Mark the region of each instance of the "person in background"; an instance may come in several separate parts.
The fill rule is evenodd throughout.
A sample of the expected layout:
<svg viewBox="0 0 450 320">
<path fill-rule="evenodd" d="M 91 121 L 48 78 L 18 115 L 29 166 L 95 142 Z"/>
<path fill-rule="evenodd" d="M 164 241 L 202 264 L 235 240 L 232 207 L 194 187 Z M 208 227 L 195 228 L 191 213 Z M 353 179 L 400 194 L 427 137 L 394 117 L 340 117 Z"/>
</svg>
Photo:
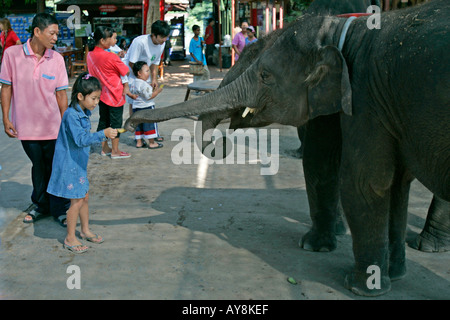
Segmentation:
<svg viewBox="0 0 450 320">
<path fill-rule="evenodd" d="M 255 42 L 258 40 L 255 35 L 255 30 L 253 26 L 249 26 L 247 29 L 247 37 L 245 41 L 246 42 L 246 46 Z"/>
<path fill-rule="evenodd" d="M 194 82 L 201 80 L 209 80 L 210 74 L 207 64 L 205 55 L 203 53 L 203 46 L 204 42 L 202 37 L 199 37 L 200 32 L 200 28 L 198 25 L 194 25 L 192 28 L 194 35 L 190 42 L 189 50 L 191 57 L 191 61 L 201 65 L 203 65 L 203 74 L 199 75 L 194 75 Z"/>
<path fill-rule="evenodd" d="M 168 37 L 165 44 L 164 53 L 164 65 L 170 66 L 171 65 L 170 56 L 170 50 L 172 47 L 170 40 L 170 38 Z"/>
<path fill-rule="evenodd" d="M 128 68 L 116 54 L 104 50 L 116 44 L 116 34 L 112 28 L 99 26 L 94 33 L 94 41 L 96 45 L 92 51 L 90 51 L 87 57 L 87 64 L 89 73 L 98 79 L 102 85 L 102 93 L 99 105 L 99 112 L 100 116 L 97 129 L 97 132 L 109 127 L 118 128 L 122 128 L 123 116 L 123 106 L 125 103 L 125 99 L 124 95 L 129 93 L 128 84 L 122 82 L 123 77 L 127 76 L 129 72 Z M 120 133 L 116 138 L 112 139 L 110 148 L 107 141 L 103 141 L 101 155 L 105 156 L 110 155 L 112 159 L 119 159 L 132 157 L 129 153 L 125 152 L 119 150 L 119 141 Z"/>
<path fill-rule="evenodd" d="M 235 53 L 235 62 L 239 59 L 239 55 L 240 55 L 245 46 L 245 41 L 247 37 L 247 33 L 248 23 L 244 20 L 241 24 L 241 31 L 236 34 L 232 41 L 232 48 L 234 49 Z"/>
<path fill-rule="evenodd" d="M 204 37 L 206 45 L 205 55 L 206 57 L 207 65 L 209 65 L 213 64 L 212 60 L 215 47 L 214 30 L 215 21 L 214 18 L 209 18 L 208 21 L 208 25 L 206 28 L 205 33 L 205 37 Z"/>
<path fill-rule="evenodd" d="M 0 44 L 2 48 L 3 53 L 0 62 L 0 64 L 3 59 L 4 53 L 6 49 L 14 45 L 20 45 L 21 43 L 20 39 L 12 29 L 10 22 L 7 18 L 4 18 L 0 20 L 0 28 L 1 32 L 0 37 Z"/>
<path fill-rule="evenodd" d="M 128 50 L 127 42 L 126 38 L 122 38 L 119 42 L 119 45 L 118 45 L 126 54 L 127 48 Z"/>
<path fill-rule="evenodd" d="M 59 31 L 58 20 L 52 15 L 45 13 L 38 13 L 33 19 L 31 26 L 32 30 L 31 38 L 23 45 L 10 47 L 5 51 L 0 74 L 0 84 L 2 82 L 1 97 L 4 131 L 10 137 L 20 140 L 24 150 L 32 163 L 31 176 L 33 189 L 31 197 L 34 207 L 24 218 L 23 223 L 32 223 L 50 212 L 64 227 L 64 217 L 71 201 L 50 195 L 46 192 L 51 173 L 56 140 L 57 139 L 62 117 L 68 106 L 68 101 L 66 91 L 68 87 L 68 78 L 64 58 L 58 53 L 51 50 L 57 41 Z"/>
</svg>

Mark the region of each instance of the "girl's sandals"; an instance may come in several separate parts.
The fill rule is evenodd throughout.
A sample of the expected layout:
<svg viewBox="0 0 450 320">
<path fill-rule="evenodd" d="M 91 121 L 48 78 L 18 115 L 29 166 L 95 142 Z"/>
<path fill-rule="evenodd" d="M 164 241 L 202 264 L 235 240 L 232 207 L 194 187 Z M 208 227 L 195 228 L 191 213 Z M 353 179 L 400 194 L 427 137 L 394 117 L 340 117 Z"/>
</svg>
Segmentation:
<svg viewBox="0 0 450 320">
<path fill-rule="evenodd" d="M 64 243 L 63 247 L 68 250 L 74 252 L 72 253 L 80 254 L 86 252 L 88 249 L 88 247 L 82 244 L 76 245 L 70 246 L 72 245 L 67 244 L 65 240 Z"/>
<path fill-rule="evenodd" d="M 96 233 L 95 236 L 91 237 L 86 237 L 86 236 L 81 234 L 81 237 L 82 239 L 90 242 L 99 244 L 104 242 L 104 238 L 101 238 L 103 237 L 97 235 Z"/>
</svg>

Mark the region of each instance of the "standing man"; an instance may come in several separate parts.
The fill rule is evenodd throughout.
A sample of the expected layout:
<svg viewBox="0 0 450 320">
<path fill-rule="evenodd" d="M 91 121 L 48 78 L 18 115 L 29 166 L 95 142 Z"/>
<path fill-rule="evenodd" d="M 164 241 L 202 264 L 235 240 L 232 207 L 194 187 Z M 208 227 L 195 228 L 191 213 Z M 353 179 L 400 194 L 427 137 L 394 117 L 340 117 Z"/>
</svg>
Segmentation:
<svg viewBox="0 0 450 320">
<path fill-rule="evenodd" d="M 130 85 L 136 78 L 133 72 L 133 65 L 138 61 L 145 61 L 149 67 L 150 65 L 150 76 L 147 82 L 151 82 L 151 85 L 154 91 L 158 86 L 157 75 L 158 77 L 158 70 L 162 55 L 164 51 L 166 42 L 170 33 L 170 28 L 166 21 L 156 20 L 151 27 L 151 34 L 142 35 L 135 38 L 132 42 L 123 60 L 126 65 L 128 65 L 131 71 L 128 77 Z M 129 114 L 131 117 L 133 100 L 127 96 L 127 101 L 130 105 L 129 110 Z M 163 141 L 162 136 L 154 139 L 157 143 Z M 139 149 L 142 146 L 138 140 L 136 145 Z"/>
<path fill-rule="evenodd" d="M 204 37 L 206 45 L 206 49 L 205 53 L 207 64 L 210 65 L 212 64 L 213 55 L 215 46 L 214 32 L 214 28 L 215 22 L 214 18 L 209 18 L 208 21 L 208 25 L 206 28 Z"/>
<path fill-rule="evenodd" d="M 170 28 L 166 21 L 156 20 L 151 27 L 151 35 L 142 35 L 135 38 L 131 44 L 123 61 L 130 67 L 130 74 L 129 78 L 134 79 L 135 77 L 132 71 L 133 65 L 138 61 L 145 61 L 150 67 L 150 77 L 148 81 L 151 81 L 152 89 L 156 89 L 158 85 L 157 78 L 159 64 L 165 47 L 165 43 L 170 33 Z"/>
<path fill-rule="evenodd" d="M 5 51 L 0 76 L 0 82 L 2 83 L 1 98 L 4 130 L 9 137 L 19 139 L 25 152 L 32 163 L 32 182 L 33 188 L 31 199 L 36 206 L 24 219 L 24 223 L 31 223 L 37 220 L 41 215 L 51 213 L 55 218 L 59 218 L 70 207 L 70 200 L 56 197 L 49 197 L 46 191 L 51 173 L 54 150 L 63 114 L 68 106 L 68 100 L 66 92 L 68 85 L 68 78 L 63 56 L 50 49 L 56 44 L 59 31 L 58 22 L 54 16 L 46 13 L 39 13 L 33 19 L 31 37 L 25 44 L 11 47 Z"/>
</svg>

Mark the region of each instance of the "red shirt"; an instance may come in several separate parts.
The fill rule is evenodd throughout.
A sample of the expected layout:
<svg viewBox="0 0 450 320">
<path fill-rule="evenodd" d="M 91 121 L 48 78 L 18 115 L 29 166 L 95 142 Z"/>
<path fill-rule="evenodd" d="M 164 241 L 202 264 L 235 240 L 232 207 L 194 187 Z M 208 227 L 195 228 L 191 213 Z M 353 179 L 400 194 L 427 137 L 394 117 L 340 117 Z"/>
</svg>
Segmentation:
<svg viewBox="0 0 450 320">
<path fill-rule="evenodd" d="M 205 36 L 205 43 L 209 45 L 215 43 L 214 40 L 214 34 L 213 27 L 209 25 L 206 27 Z M 209 35 L 206 39 L 206 37 L 209 33 Z"/>
<path fill-rule="evenodd" d="M 0 36 L 1 45 L 3 49 L 3 51 L 4 53 L 6 49 L 11 46 L 16 45 L 17 41 L 20 40 L 19 38 L 13 30 L 12 29 L 7 32 L 6 39 L 5 38 L 5 31 L 2 32 Z M 2 58 L 3 60 L 3 55 Z"/>
<path fill-rule="evenodd" d="M 129 69 L 116 54 L 104 50 L 96 46 L 93 51 L 89 52 L 87 59 L 87 66 L 90 74 L 98 79 L 102 85 L 102 91 L 100 99 L 102 102 L 112 107 L 119 107 L 125 104 L 125 99 L 123 95 L 123 85 L 120 77 L 127 75 Z"/>
</svg>

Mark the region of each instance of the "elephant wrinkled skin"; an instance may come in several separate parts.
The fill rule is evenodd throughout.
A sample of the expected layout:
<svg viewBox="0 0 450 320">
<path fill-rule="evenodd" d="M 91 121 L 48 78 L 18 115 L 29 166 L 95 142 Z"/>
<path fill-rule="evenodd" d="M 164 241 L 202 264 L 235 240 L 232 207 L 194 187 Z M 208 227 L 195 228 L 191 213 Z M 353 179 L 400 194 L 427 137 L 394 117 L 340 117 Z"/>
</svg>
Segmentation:
<svg viewBox="0 0 450 320">
<path fill-rule="evenodd" d="M 447 126 L 450 121 L 450 91 L 449 26 L 450 2 L 443 0 L 434 0 L 429 3 L 412 8 L 385 13 L 381 16 L 381 29 L 368 29 L 367 24 L 368 17 L 358 18 L 351 23 L 341 52 L 337 47 L 346 19 L 334 17 L 303 16 L 291 27 L 280 35 L 272 47 L 268 49 L 235 81 L 206 96 L 162 109 L 135 113 L 127 122 L 128 129 L 138 122 L 162 121 L 182 116 L 212 113 L 231 113 L 244 106 L 254 110 L 247 120 L 250 126 L 276 122 L 297 127 L 307 123 L 307 137 L 311 127 L 320 127 L 323 118 L 336 125 L 337 139 L 342 139 L 341 160 L 339 172 L 339 188 L 342 204 L 352 236 L 355 265 L 353 272 L 346 277 L 345 286 L 357 294 L 371 296 L 380 295 L 390 290 L 390 281 L 405 276 L 405 236 L 409 185 L 415 177 L 435 195 L 435 199 L 450 202 L 450 133 Z M 376 265 L 381 271 L 380 289 L 367 287 L 368 269 Z M 328 219 L 318 216 L 316 226 L 325 234 L 333 228 Z M 310 152 L 316 152 L 318 147 L 314 146 Z"/>
</svg>

